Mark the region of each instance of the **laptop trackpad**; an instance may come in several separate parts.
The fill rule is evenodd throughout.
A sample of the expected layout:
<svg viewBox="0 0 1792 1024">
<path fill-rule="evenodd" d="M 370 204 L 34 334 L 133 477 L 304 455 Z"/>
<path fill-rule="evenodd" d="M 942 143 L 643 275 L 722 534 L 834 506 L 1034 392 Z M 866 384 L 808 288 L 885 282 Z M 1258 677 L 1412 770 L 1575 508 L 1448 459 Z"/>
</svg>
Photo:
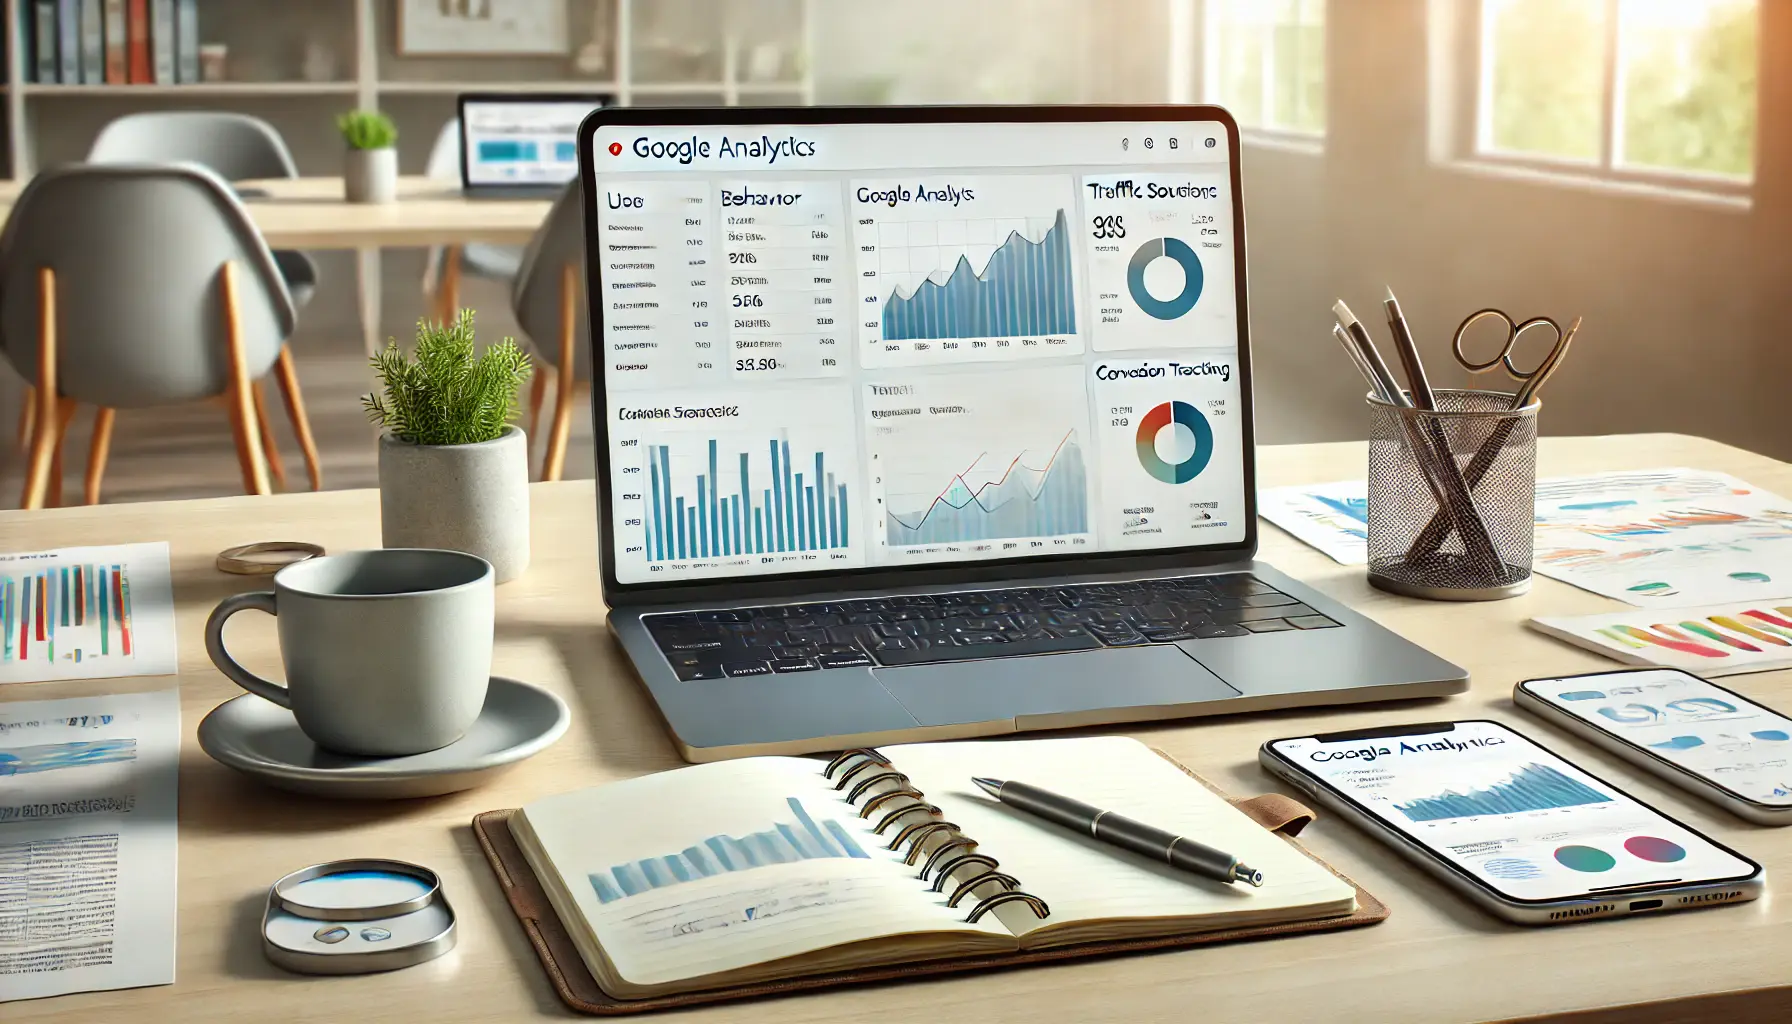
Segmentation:
<svg viewBox="0 0 1792 1024">
<path fill-rule="evenodd" d="M 1178 648 L 1168 644 L 1038 656 L 875 669 L 873 675 L 924 726 L 992 721 L 1035 715 L 1125 707 L 1173 705 L 1238 697 L 1239 692 Z"/>
</svg>

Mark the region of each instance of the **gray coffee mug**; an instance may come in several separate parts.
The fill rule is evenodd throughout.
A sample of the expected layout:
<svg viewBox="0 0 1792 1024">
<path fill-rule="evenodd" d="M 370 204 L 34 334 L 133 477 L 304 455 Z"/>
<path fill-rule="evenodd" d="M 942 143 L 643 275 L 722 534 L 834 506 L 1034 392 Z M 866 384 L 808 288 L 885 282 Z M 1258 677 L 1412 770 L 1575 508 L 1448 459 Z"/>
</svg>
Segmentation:
<svg viewBox="0 0 1792 1024">
<path fill-rule="evenodd" d="M 484 559 L 460 552 L 419 549 L 379 549 L 314 558 L 288 565 L 273 576 L 275 591 L 243 593 L 225 599 L 212 612 L 206 626 L 206 649 L 218 670 L 247 691 L 293 711 L 300 729 L 322 748 L 355 755 L 408 755 L 440 748 L 460 739 L 481 713 L 490 676 L 494 628 L 494 568 Z M 245 671 L 226 651 L 221 636 L 228 617 L 249 607 L 276 615 L 286 682 L 285 687 Z"/>
</svg>

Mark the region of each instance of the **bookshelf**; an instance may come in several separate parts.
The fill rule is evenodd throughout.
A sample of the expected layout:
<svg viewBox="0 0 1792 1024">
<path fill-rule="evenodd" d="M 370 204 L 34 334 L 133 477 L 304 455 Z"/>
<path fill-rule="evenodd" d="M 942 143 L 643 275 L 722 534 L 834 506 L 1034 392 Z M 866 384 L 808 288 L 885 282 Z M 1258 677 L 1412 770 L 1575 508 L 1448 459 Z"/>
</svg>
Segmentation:
<svg viewBox="0 0 1792 1024">
<path fill-rule="evenodd" d="M 240 111 L 264 117 L 287 138 L 304 175 L 335 175 L 340 169 L 340 146 L 331 144 L 334 114 L 351 106 L 383 109 L 399 123 L 404 172 L 416 173 L 443 122 L 453 116 L 455 94 L 472 90 L 610 93 L 622 104 L 669 105 L 812 104 L 815 98 L 811 40 L 814 0 L 566 0 L 569 53 L 563 56 L 409 55 L 398 53 L 397 0 L 197 0 L 200 42 L 228 46 L 223 80 L 173 84 L 65 84 L 33 81 L 28 32 L 33 0 L 0 0 L 4 7 L 5 76 L 2 83 L 6 164 L 12 178 L 24 179 L 42 165 L 81 159 L 100 125 L 132 111 L 202 107 Z"/>
</svg>

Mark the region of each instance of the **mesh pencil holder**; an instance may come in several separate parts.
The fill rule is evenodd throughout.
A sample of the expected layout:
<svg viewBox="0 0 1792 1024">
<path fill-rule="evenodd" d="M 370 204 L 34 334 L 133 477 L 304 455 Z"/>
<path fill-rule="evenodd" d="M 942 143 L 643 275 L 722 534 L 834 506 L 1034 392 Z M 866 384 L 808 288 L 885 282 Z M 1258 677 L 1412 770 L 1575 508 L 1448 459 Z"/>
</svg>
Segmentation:
<svg viewBox="0 0 1792 1024">
<path fill-rule="evenodd" d="M 1492 391 L 1437 390 L 1437 411 L 1403 408 L 1368 395 L 1371 418 L 1367 496 L 1368 582 L 1385 591 L 1434 600 L 1494 600 L 1523 594 L 1530 587 L 1534 516 L 1535 466 L 1538 402 L 1516 410 L 1509 408 L 1514 395 Z M 1451 481 L 1439 460 L 1440 451 L 1459 470 L 1460 484 Z"/>
</svg>

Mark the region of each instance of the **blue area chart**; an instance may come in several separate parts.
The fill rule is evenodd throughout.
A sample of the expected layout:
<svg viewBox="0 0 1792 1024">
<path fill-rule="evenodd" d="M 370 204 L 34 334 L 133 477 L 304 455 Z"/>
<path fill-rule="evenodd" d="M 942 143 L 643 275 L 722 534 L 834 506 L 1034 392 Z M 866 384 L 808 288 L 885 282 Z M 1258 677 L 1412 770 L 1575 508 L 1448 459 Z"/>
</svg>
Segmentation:
<svg viewBox="0 0 1792 1024">
<path fill-rule="evenodd" d="M 1393 805 L 1412 821 L 1423 822 L 1475 816 L 1507 814 L 1609 802 L 1611 798 L 1547 765 L 1529 764 L 1512 773 L 1509 779 L 1483 788 L 1471 788 L 1461 792 L 1449 791 Z"/>
<path fill-rule="evenodd" d="M 1134 303 L 1145 313 L 1158 320 L 1174 320 L 1186 315 L 1195 307 L 1203 291 L 1204 271 L 1198 255 L 1187 243 L 1177 238 L 1166 237 L 1147 241 L 1135 251 L 1127 266 L 1127 286 Z M 1181 267 L 1183 274 L 1183 288 L 1177 295 L 1166 299 L 1157 298 L 1146 287 L 1145 274 L 1148 267 L 1160 258 L 1170 259 Z"/>
<path fill-rule="evenodd" d="M 886 299 L 881 318 L 881 337 L 887 341 L 919 339 L 961 339 L 1075 334 L 1076 324 L 1073 277 L 1066 214 L 1059 209 L 1053 224 L 1038 242 L 1029 241 L 1016 230 L 993 254 L 981 275 L 974 271 L 967 257 L 961 255 L 945 283 L 925 280 L 908 296 L 897 290 Z"/>
</svg>

